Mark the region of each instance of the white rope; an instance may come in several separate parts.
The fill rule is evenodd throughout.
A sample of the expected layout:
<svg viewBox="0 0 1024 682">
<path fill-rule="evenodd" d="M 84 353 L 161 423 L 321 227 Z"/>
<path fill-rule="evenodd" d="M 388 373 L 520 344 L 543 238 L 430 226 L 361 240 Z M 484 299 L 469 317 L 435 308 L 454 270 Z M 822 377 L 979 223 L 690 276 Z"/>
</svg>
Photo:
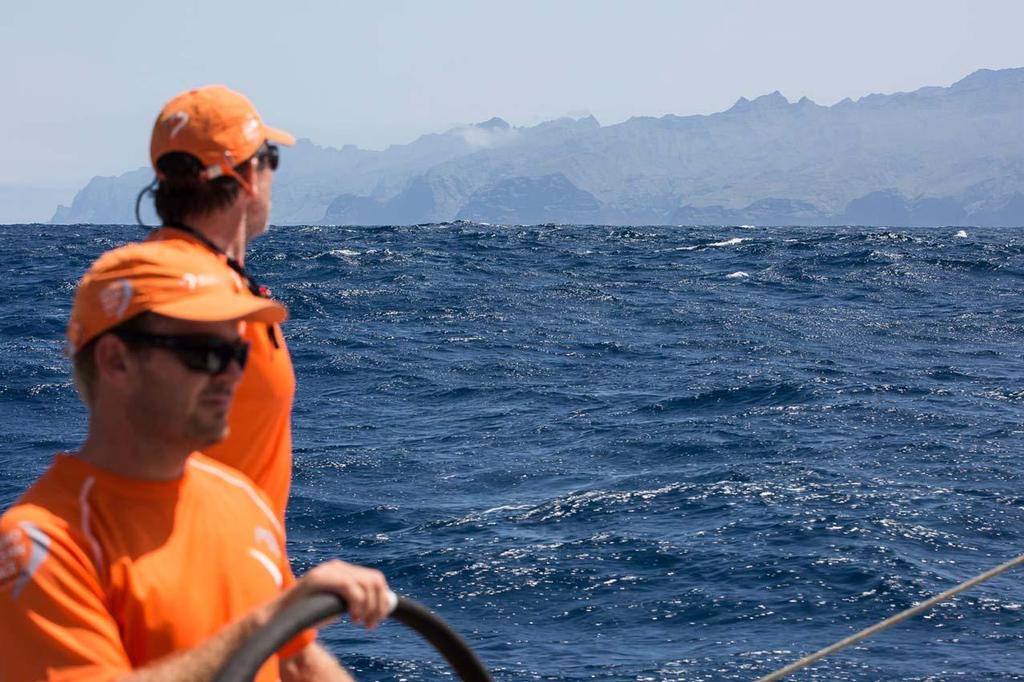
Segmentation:
<svg viewBox="0 0 1024 682">
<path fill-rule="evenodd" d="M 757 682 L 772 682 L 810 665 L 824 657 L 880 632 L 900 622 L 916 615 L 972 587 L 991 579 L 1008 570 L 1024 563 L 1024 554 L 972 578 L 958 585 L 912 607 L 818 651 L 757 680 Z"/>
</svg>

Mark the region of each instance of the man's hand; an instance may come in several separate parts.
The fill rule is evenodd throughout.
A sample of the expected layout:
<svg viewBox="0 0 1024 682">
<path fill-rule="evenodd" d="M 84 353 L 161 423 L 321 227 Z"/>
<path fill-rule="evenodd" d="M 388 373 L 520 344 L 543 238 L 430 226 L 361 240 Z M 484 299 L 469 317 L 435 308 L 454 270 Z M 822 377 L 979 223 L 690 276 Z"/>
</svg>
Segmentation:
<svg viewBox="0 0 1024 682">
<path fill-rule="evenodd" d="M 368 629 L 373 629 L 390 614 L 393 607 L 393 600 L 385 577 L 380 571 L 352 564 L 339 560 L 331 560 L 318 565 L 308 571 L 280 600 L 281 607 L 314 592 L 326 591 L 335 593 L 345 599 L 352 622 L 365 624 Z"/>
<path fill-rule="evenodd" d="M 363 624 L 372 629 L 391 613 L 393 601 L 384 575 L 379 571 L 332 559 L 313 568 L 288 590 L 271 602 L 251 612 L 243 619 L 225 627 L 198 647 L 173 654 L 119 678 L 117 682 L 169 682 L 182 680 L 209 681 L 235 650 L 258 629 L 286 605 L 311 593 L 323 591 L 334 592 L 345 599 L 352 621 Z M 329 680 L 333 682 L 351 682 L 351 678 L 329 653 L 314 642 L 292 657 L 282 662 L 282 678 L 289 682 L 296 680 Z"/>
</svg>

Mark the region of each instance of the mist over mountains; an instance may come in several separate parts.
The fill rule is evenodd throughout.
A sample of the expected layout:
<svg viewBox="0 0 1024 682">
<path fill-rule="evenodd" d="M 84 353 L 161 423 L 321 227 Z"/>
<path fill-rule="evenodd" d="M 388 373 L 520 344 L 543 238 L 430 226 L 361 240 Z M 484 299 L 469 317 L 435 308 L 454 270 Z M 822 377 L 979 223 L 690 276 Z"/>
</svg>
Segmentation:
<svg viewBox="0 0 1024 682">
<path fill-rule="evenodd" d="M 274 185 L 274 224 L 409 224 L 462 219 L 496 223 L 833 225 L 957 225 L 1024 226 L 1024 68 L 975 72 L 949 87 L 925 87 L 913 92 L 848 99 L 826 108 L 805 98 L 792 103 L 777 91 L 751 100 L 740 98 L 731 109 L 713 115 L 640 117 L 605 127 L 592 117 L 556 120 L 529 127 L 513 127 L 499 118 L 430 135 L 380 151 L 326 148 L 304 139 L 285 151 Z M 80 190 L 69 207 L 59 206 L 52 219 L 56 223 L 132 223 L 135 194 L 153 178 L 147 167 L 116 177 L 96 177 Z"/>
</svg>

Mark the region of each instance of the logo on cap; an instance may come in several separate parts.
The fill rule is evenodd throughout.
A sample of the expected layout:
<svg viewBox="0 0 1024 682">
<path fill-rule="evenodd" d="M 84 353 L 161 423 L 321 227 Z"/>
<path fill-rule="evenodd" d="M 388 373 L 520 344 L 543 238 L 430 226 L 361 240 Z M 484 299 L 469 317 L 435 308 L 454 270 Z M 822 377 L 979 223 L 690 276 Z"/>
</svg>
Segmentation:
<svg viewBox="0 0 1024 682">
<path fill-rule="evenodd" d="M 106 286 L 101 292 L 99 296 L 101 305 L 104 311 L 109 317 L 118 318 L 122 317 L 129 306 L 133 292 L 133 287 L 130 281 L 126 279 L 120 279 Z"/>
<path fill-rule="evenodd" d="M 213 274 L 201 273 L 197 274 L 195 273 L 187 272 L 182 274 L 181 279 L 182 284 L 190 291 L 194 291 L 199 287 L 207 287 L 220 285 L 224 280 L 223 278 Z"/>
<path fill-rule="evenodd" d="M 247 140 L 251 140 L 257 137 L 260 131 L 261 126 L 259 120 L 255 118 L 249 118 L 243 126 L 243 135 Z"/>
<path fill-rule="evenodd" d="M 171 127 L 169 134 L 169 138 L 173 139 L 187 124 L 189 120 L 189 116 L 187 112 L 179 111 L 168 117 L 166 124 Z"/>
</svg>

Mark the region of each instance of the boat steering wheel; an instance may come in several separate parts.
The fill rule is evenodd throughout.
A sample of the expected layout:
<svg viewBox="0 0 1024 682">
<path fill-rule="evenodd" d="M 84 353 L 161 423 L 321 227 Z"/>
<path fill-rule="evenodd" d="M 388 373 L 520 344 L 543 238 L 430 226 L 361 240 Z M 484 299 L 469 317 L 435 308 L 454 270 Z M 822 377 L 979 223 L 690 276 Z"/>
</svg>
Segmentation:
<svg viewBox="0 0 1024 682">
<path fill-rule="evenodd" d="M 252 635 L 228 660 L 214 678 L 214 682 L 251 682 L 262 664 L 282 646 L 300 632 L 322 621 L 344 613 L 347 607 L 344 600 L 334 593 L 318 592 L 301 599 L 281 610 L 267 624 Z M 445 621 L 415 600 L 393 595 L 394 605 L 390 617 L 412 629 L 436 648 L 448 662 L 459 678 L 465 682 L 493 682 L 490 674 L 472 649 Z"/>
</svg>

